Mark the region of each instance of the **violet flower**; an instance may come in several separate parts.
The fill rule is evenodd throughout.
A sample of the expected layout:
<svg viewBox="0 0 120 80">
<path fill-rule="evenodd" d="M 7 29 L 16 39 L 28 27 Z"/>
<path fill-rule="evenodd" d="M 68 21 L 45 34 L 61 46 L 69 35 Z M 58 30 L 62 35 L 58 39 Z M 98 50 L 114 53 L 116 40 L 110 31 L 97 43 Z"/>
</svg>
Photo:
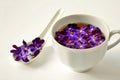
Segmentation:
<svg viewBox="0 0 120 80">
<path fill-rule="evenodd" d="M 18 61 L 22 60 L 24 62 L 29 62 L 29 59 L 32 58 L 36 57 L 39 53 L 41 49 L 43 44 L 44 44 L 44 40 L 39 38 L 35 38 L 32 42 L 31 44 L 27 44 L 23 39 L 23 43 L 22 41 L 23 45 L 19 47 L 18 47 L 15 45 L 13 45 L 14 50 L 13 48 L 10 52 L 13 53 L 13 56 L 16 61 Z"/>
<path fill-rule="evenodd" d="M 103 34 L 99 28 L 94 26 L 90 24 L 87 25 L 80 28 L 78 28 L 80 27 L 76 25 L 78 24 L 72 23 L 74 24 L 69 24 L 61 31 L 57 31 L 55 37 L 56 41 L 62 45 L 70 48 L 82 49 L 91 48 L 99 45 L 106 40 L 105 39 L 105 38 Z"/>
</svg>

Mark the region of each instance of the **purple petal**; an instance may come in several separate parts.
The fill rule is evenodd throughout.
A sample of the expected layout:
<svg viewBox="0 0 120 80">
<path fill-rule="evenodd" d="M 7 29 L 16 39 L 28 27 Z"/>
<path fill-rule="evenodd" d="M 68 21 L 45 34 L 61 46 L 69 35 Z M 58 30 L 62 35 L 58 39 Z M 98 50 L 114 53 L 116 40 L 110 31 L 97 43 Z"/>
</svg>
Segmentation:
<svg viewBox="0 0 120 80">
<path fill-rule="evenodd" d="M 59 43 L 65 46 L 66 44 L 66 42 L 64 41 L 62 41 Z"/>
<path fill-rule="evenodd" d="M 81 44 L 80 43 L 76 41 L 74 44 L 74 48 L 79 49 Z"/>
<path fill-rule="evenodd" d="M 27 43 L 23 40 L 23 46 L 26 47 L 27 47 Z"/>
<path fill-rule="evenodd" d="M 32 42 L 37 48 L 40 48 L 44 42 L 44 40 L 39 38 L 35 38 Z"/>
<path fill-rule="evenodd" d="M 16 50 L 10 50 L 11 53 L 16 53 Z"/>
<path fill-rule="evenodd" d="M 75 23 L 71 23 L 73 24 L 68 24 L 67 27 L 69 28 L 78 29 L 77 24 Z"/>
<path fill-rule="evenodd" d="M 18 48 L 17 45 L 13 45 L 13 48 L 17 49 Z"/>
<path fill-rule="evenodd" d="M 19 61 L 23 58 L 21 56 L 17 56 L 15 59 L 17 61 Z"/>
<path fill-rule="evenodd" d="M 40 38 L 36 37 L 38 38 L 35 38 L 32 42 L 34 43 L 32 44 L 37 44 L 40 40 Z"/>
<path fill-rule="evenodd" d="M 103 40 L 104 42 L 105 38 L 104 36 L 103 36 L 101 36 L 101 40 Z"/>
<path fill-rule="evenodd" d="M 21 59 L 25 62 L 29 62 L 29 59 L 26 57 L 25 57 Z"/>
<path fill-rule="evenodd" d="M 94 28 L 94 26 L 90 24 L 88 24 L 87 26 L 87 30 L 88 29 Z"/>
<path fill-rule="evenodd" d="M 16 54 L 20 54 L 21 52 L 21 48 L 19 46 L 15 51 L 14 49 L 9 52 Z"/>
<path fill-rule="evenodd" d="M 34 52 L 34 57 L 36 57 L 40 52 L 40 50 L 36 50 L 38 51 Z"/>
<path fill-rule="evenodd" d="M 97 27 L 93 28 L 92 34 L 93 32 L 93 34 L 97 33 L 102 34 L 100 29 Z"/>
<path fill-rule="evenodd" d="M 25 50 L 25 49 L 21 51 L 22 56 L 28 56 L 29 52 L 28 54 L 28 50 Z"/>
<path fill-rule="evenodd" d="M 81 44 L 80 47 L 80 49 L 84 49 L 88 47 L 88 44 Z"/>
<path fill-rule="evenodd" d="M 45 42 L 42 38 L 40 41 L 40 44 L 43 44 Z"/>
<path fill-rule="evenodd" d="M 31 52 L 37 51 L 36 50 L 36 49 L 35 45 L 31 44 L 28 46 L 28 47 Z"/>
</svg>

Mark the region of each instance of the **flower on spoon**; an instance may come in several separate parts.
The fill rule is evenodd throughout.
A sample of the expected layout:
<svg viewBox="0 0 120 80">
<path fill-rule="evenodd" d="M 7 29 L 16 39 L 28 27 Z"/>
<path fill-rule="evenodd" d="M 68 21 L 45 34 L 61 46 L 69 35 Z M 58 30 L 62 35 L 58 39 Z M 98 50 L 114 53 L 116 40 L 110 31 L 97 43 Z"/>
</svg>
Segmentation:
<svg viewBox="0 0 120 80">
<path fill-rule="evenodd" d="M 38 55 L 41 49 L 44 42 L 44 40 L 39 38 L 35 38 L 32 42 L 33 43 L 28 46 L 28 47 L 31 52 L 32 52 L 31 55 L 35 57 Z"/>
<path fill-rule="evenodd" d="M 43 44 L 44 44 L 44 40 L 37 37 L 37 38 L 34 39 L 31 44 L 27 44 L 23 39 L 23 43 L 22 41 L 23 45 L 18 47 L 17 45 L 13 45 L 13 48 L 15 48 L 10 51 L 12 54 L 13 52 L 13 56 L 16 61 L 21 61 L 22 60 L 24 62 L 29 62 L 30 60 L 31 59 L 37 56 L 42 48 Z"/>
</svg>

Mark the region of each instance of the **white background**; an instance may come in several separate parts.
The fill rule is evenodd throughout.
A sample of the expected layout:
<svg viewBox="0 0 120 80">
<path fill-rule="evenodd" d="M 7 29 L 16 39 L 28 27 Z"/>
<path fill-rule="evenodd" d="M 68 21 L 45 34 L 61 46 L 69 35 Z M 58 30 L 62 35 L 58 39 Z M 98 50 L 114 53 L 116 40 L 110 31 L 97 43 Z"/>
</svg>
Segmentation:
<svg viewBox="0 0 120 80">
<path fill-rule="evenodd" d="M 63 15 L 64 16 L 72 14 L 82 14 L 80 13 L 91 14 L 97 16 L 105 20 L 108 25 L 109 25 L 110 29 L 111 30 L 116 29 L 120 29 L 120 0 L 0 0 L 0 80 L 120 80 L 120 44 L 119 44 L 107 52 L 105 56 L 101 62 L 94 67 L 91 71 L 84 73 L 78 73 L 73 71 L 61 63 L 54 50 L 51 43 L 51 36 L 49 39 L 46 46 L 44 48 L 41 57 L 34 62 L 30 64 L 27 65 L 18 63 L 13 60 L 12 55 L 9 51 L 12 49 L 12 44 L 22 45 L 21 44 L 23 39 L 27 41 L 27 42 L 30 41 L 40 34 L 42 31 L 46 26 L 54 14 L 59 8 L 63 8 L 65 11 Z M 120 35 L 116 35 L 111 41 L 112 42 L 117 39 Z"/>
</svg>

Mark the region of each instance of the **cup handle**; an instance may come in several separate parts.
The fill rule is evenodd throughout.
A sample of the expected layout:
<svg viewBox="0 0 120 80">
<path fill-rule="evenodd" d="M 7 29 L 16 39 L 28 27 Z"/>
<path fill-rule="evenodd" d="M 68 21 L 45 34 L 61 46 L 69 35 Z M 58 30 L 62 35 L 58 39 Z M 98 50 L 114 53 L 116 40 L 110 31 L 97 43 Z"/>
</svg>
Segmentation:
<svg viewBox="0 0 120 80">
<path fill-rule="evenodd" d="M 108 50 L 112 48 L 117 45 L 120 41 L 120 37 L 118 40 L 113 43 L 107 46 L 109 47 L 107 48 Z M 110 39 L 113 35 L 117 34 L 120 34 L 120 30 L 114 30 L 110 32 L 110 37 L 109 37 Z"/>
</svg>

